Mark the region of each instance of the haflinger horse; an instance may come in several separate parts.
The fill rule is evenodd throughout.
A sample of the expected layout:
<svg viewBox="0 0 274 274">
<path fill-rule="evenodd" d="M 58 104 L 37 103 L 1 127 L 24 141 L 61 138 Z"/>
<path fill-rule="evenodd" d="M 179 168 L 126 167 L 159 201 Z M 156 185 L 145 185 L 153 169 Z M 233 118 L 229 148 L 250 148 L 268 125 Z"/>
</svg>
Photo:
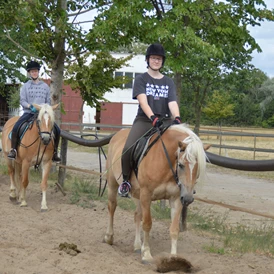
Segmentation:
<svg viewBox="0 0 274 274">
<path fill-rule="evenodd" d="M 141 253 L 142 263 L 154 262 L 151 254 L 149 242 L 149 235 L 152 225 L 151 211 L 150 210 L 151 202 L 157 200 L 168 199 L 171 207 L 171 223 L 170 227 L 171 247 L 171 255 L 177 255 L 177 242 L 180 229 L 179 224 L 183 205 L 187 206 L 194 201 L 193 195 L 195 183 L 203 180 L 205 174 L 206 162 L 206 156 L 205 151 L 209 146 L 204 146 L 198 136 L 184 124 L 170 126 L 150 149 L 146 156 L 141 161 L 138 168 L 138 179 L 133 171 L 130 182 L 132 183 L 131 195 L 135 202 L 136 206 L 135 217 L 134 217 L 136 229 L 135 233 L 134 250 Z M 104 241 L 112 246 L 114 235 L 113 225 L 114 219 L 114 214 L 117 204 L 117 194 L 118 186 L 122 183 L 121 166 L 121 157 L 123 148 L 129 133 L 129 129 L 123 129 L 116 134 L 111 140 L 109 144 L 106 167 L 108 187 L 108 200 L 109 222 Z M 143 244 L 141 241 L 141 222 L 142 220 L 143 238 Z M 157 132 L 150 141 L 151 142 L 156 138 Z"/>
<path fill-rule="evenodd" d="M 5 124 L 2 131 L 2 147 L 8 168 L 8 173 L 10 177 L 10 192 L 9 196 L 11 201 L 19 202 L 21 207 L 27 207 L 26 196 L 26 190 L 29 183 L 29 170 L 31 166 L 37 167 L 41 166 L 42 170 L 42 179 L 41 184 L 42 194 L 41 211 L 47 211 L 48 207 L 47 206 L 46 198 L 47 182 L 52 164 L 52 160 L 54 149 L 53 143 L 54 111 L 58 106 L 58 104 L 51 107 L 51 106 L 47 104 L 39 105 L 33 104 L 39 112 L 37 120 L 29 124 L 25 131 L 24 135 L 19 136 L 21 139 L 17 148 L 17 156 L 15 160 L 11 160 L 6 157 L 11 148 L 10 134 L 14 125 L 19 118 L 18 116 L 10 118 Z"/>
</svg>

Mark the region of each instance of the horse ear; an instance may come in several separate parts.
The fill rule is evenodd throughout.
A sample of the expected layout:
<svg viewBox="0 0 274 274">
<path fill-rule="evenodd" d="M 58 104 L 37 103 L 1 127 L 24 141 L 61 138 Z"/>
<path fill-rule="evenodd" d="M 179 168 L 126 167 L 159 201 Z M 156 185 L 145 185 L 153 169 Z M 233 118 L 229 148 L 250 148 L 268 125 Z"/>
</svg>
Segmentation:
<svg viewBox="0 0 274 274">
<path fill-rule="evenodd" d="M 188 145 L 184 143 L 180 141 L 179 140 L 178 145 L 180 149 L 180 151 L 185 151 L 185 150 L 187 146 Z"/>
<path fill-rule="evenodd" d="M 211 146 L 211 144 L 204 144 L 203 147 L 205 151 L 209 149 Z"/>
<path fill-rule="evenodd" d="M 34 103 L 33 105 L 39 112 L 41 108 L 41 106 L 39 105 Z"/>
<path fill-rule="evenodd" d="M 58 105 L 59 107 L 59 102 L 58 104 L 52 106 L 53 111 L 54 110 L 57 109 Z"/>
</svg>

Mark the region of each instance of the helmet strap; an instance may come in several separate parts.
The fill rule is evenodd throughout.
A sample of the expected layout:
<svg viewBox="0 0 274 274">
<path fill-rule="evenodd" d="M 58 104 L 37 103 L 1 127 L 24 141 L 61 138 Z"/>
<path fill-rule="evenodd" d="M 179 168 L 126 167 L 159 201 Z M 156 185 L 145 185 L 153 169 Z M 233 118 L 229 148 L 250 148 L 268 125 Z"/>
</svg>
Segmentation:
<svg viewBox="0 0 274 274">
<path fill-rule="evenodd" d="M 29 77 L 34 81 L 36 81 L 39 77 L 39 76 L 35 78 L 31 76 Z"/>
</svg>

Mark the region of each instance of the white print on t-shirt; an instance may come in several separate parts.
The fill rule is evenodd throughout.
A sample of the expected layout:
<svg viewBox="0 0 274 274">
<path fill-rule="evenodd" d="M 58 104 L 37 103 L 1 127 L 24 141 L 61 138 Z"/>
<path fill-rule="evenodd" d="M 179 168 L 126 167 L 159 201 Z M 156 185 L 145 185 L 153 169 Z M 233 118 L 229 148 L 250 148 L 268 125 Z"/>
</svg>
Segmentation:
<svg viewBox="0 0 274 274">
<path fill-rule="evenodd" d="M 146 86 L 146 95 L 149 96 L 153 96 L 154 98 L 154 100 L 159 100 L 160 96 L 162 98 L 168 98 L 169 86 L 165 85 L 160 86 L 152 84 L 147 83 Z"/>
</svg>

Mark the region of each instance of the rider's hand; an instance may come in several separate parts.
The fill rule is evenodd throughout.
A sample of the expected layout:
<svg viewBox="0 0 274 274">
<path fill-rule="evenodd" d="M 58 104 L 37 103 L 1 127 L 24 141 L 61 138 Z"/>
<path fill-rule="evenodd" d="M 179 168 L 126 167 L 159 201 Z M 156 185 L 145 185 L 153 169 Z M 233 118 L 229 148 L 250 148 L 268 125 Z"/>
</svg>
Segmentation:
<svg viewBox="0 0 274 274">
<path fill-rule="evenodd" d="M 181 122 L 181 117 L 177 116 L 176 116 L 172 123 L 174 125 L 182 123 Z"/>
<path fill-rule="evenodd" d="M 34 113 L 38 112 L 37 111 L 37 109 L 32 105 L 30 105 L 30 110 Z"/>
<path fill-rule="evenodd" d="M 152 115 L 150 118 L 152 122 L 153 127 L 158 128 L 164 123 L 157 117 L 158 116 Z"/>
</svg>

